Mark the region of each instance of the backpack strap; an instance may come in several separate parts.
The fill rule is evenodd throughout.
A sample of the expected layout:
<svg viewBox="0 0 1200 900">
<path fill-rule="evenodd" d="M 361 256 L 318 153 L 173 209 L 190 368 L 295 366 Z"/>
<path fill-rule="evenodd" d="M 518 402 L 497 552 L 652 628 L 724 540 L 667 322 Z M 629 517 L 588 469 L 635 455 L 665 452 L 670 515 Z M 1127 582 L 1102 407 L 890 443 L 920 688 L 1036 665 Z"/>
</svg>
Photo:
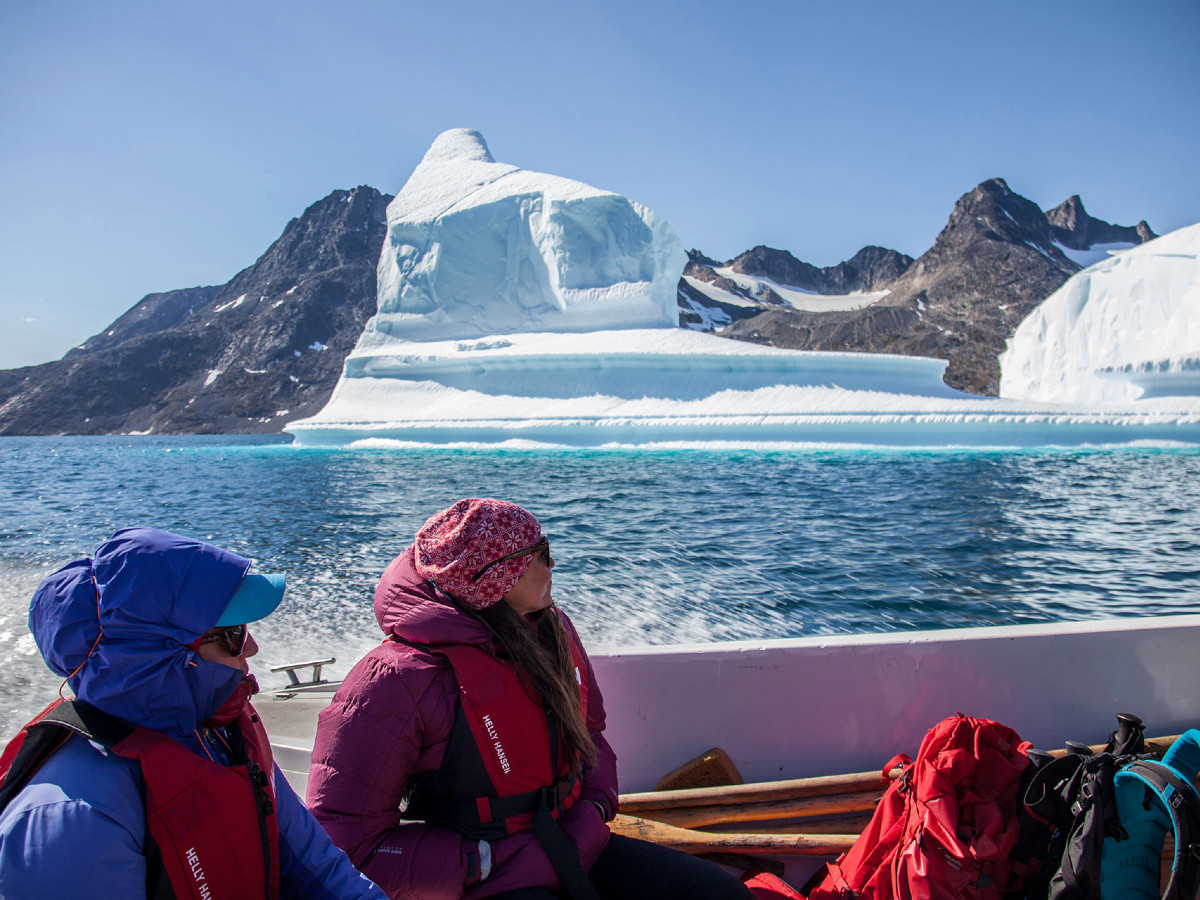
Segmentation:
<svg viewBox="0 0 1200 900">
<path fill-rule="evenodd" d="M 1052 874 L 1045 870 L 1054 831 L 1044 819 L 1035 816 L 1025 804 L 1035 777 L 1055 758 L 1048 753 L 1031 748 L 1025 752 L 1030 764 L 1023 773 L 1018 787 L 1016 815 L 1019 826 L 1019 835 L 1017 843 L 1012 852 L 1010 876 L 1006 888 L 1006 896 L 1046 896 L 1045 885 Z M 1043 799 L 1048 789 L 1043 781 L 1040 789 Z M 1061 860 L 1061 849 L 1056 857 Z"/>
<path fill-rule="evenodd" d="M 136 727 L 116 717 L 106 713 L 83 701 L 75 700 L 62 702 L 40 720 L 38 724 L 53 723 L 93 740 L 109 749 L 133 733 Z"/>
<path fill-rule="evenodd" d="M 15 751 L 3 776 L 3 784 L 0 788 L 0 813 L 37 773 L 45 762 L 76 733 L 109 749 L 136 730 L 133 726 L 90 705 L 78 700 L 56 702 L 26 726 L 11 746 Z"/>
<path fill-rule="evenodd" d="M 1059 831 L 1067 831 L 1077 815 L 1071 809 L 1078 790 L 1078 777 L 1084 758 L 1074 754 L 1066 755 L 1043 763 L 1034 769 L 1023 796 L 1023 803 L 1032 818 Z"/>
<path fill-rule="evenodd" d="M 1136 780 L 1144 785 L 1147 801 L 1156 800 L 1168 818 L 1175 838 L 1174 856 L 1169 882 L 1162 894 L 1163 900 L 1192 900 L 1200 887 L 1200 798 L 1191 782 L 1169 765 L 1149 760 L 1137 760 L 1126 765 L 1117 776 L 1118 783 Z M 1155 856 L 1160 853 L 1163 834 L 1163 828 L 1138 828 L 1130 822 L 1131 839 L 1148 843 Z"/>
</svg>

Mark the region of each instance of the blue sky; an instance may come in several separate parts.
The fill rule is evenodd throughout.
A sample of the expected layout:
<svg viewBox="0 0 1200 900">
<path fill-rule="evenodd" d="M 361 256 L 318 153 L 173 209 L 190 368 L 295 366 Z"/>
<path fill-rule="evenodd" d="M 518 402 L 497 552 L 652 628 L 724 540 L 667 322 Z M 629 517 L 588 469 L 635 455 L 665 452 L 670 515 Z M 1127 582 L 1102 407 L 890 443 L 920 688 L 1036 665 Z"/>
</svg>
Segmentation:
<svg viewBox="0 0 1200 900">
<path fill-rule="evenodd" d="M 479 128 L 498 160 L 576 179 L 632 197 L 668 218 L 686 245 L 723 260 L 761 242 L 818 265 L 832 265 L 873 242 L 916 256 L 928 249 L 960 195 L 993 175 L 1046 209 L 1078 192 L 1093 215 L 1125 225 L 1144 217 L 1160 233 L 1200 221 L 1200 6 L 1193 0 L 1141 4 L 1093 2 L 727 2 L 510 0 L 506 2 L 306 0 L 169 4 L 136 0 L 10 2 L 0 5 L 0 369 L 45 362 L 96 333 L 149 292 L 225 282 L 264 251 L 292 217 L 334 189 L 366 184 L 394 194 L 437 134 L 449 127 Z"/>
</svg>

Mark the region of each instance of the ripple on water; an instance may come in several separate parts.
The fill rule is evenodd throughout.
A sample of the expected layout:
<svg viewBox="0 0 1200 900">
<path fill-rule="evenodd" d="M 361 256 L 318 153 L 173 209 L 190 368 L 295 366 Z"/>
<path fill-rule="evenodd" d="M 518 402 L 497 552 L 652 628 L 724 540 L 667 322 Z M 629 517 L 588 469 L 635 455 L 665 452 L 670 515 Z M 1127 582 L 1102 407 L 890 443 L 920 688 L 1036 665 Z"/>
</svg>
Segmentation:
<svg viewBox="0 0 1200 900">
<path fill-rule="evenodd" d="M 339 658 L 335 676 L 378 640 L 370 601 L 378 576 L 429 515 L 463 496 L 498 496 L 523 504 L 539 515 L 554 547 L 556 595 L 592 647 L 983 625 L 1178 612 L 1200 605 L 1200 452 L 1155 450 L 978 452 L 825 451 L 760 453 L 706 452 L 298 450 L 269 439 L 147 438 L 0 439 L 0 629 L 14 635 L 0 642 L 0 693 L 43 694 L 47 677 L 34 655 L 16 653 L 29 594 L 45 572 L 89 551 L 119 526 L 147 523 L 214 541 L 288 575 L 289 597 L 278 613 L 255 628 L 263 649 L 255 669 L 331 653 Z"/>
</svg>

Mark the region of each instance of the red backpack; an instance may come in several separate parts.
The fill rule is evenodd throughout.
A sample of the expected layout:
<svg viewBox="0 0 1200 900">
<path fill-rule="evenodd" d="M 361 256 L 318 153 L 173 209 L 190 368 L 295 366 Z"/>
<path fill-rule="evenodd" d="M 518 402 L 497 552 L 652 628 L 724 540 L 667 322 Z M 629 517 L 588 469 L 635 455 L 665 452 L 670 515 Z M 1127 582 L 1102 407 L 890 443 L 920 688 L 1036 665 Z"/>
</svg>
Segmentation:
<svg viewBox="0 0 1200 900">
<path fill-rule="evenodd" d="M 871 820 L 851 849 L 830 865 L 823 879 L 808 894 L 809 900 L 841 900 L 858 897 L 879 900 L 998 900 L 1010 889 L 1011 853 L 1018 839 L 1017 798 L 1022 775 L 1029 763 L 1025 751 L 1031 746 L 1009 727 L 989 720 L 967 717 L 960 713 L 939 723 L 925 735 L 915 762 L 902 753 L 884 767 L 884 778 L 894 766 L 903 764 L 902 775 L 887 788 Z"/>
<path fill-rule="evenodd" d="M 781 879 L 771 873 L 758 873 L 744 877 L 743 882 L 756 900 L 803 900 L 803 896 Z"/>
</svg>

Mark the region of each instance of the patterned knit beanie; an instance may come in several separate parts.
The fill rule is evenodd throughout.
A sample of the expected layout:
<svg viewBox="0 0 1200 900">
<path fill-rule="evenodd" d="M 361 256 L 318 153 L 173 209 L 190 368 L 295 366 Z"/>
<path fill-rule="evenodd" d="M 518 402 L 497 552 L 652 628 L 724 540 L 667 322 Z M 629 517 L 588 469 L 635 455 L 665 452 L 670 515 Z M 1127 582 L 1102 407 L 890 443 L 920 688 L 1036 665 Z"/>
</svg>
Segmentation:
<svg viewBox="0 0 1200 900">
<path fill-rule="evenodd" d="M 429 518 L 417 533 L 414 547 L 415 567 L 421 577 L 433 582 L 443 592 L 477 610 L 491 606 L 507 594 L 524 574 L 533 560 L 531 554 L 491 566 L 477 582 L 472 579 L 490 563 L 511 553 L 531 547 L 541 539 L 541 528 L 536 518 L 521 507 L 509 502 L 491 499 L 464 499 Z"/>
</svg>

